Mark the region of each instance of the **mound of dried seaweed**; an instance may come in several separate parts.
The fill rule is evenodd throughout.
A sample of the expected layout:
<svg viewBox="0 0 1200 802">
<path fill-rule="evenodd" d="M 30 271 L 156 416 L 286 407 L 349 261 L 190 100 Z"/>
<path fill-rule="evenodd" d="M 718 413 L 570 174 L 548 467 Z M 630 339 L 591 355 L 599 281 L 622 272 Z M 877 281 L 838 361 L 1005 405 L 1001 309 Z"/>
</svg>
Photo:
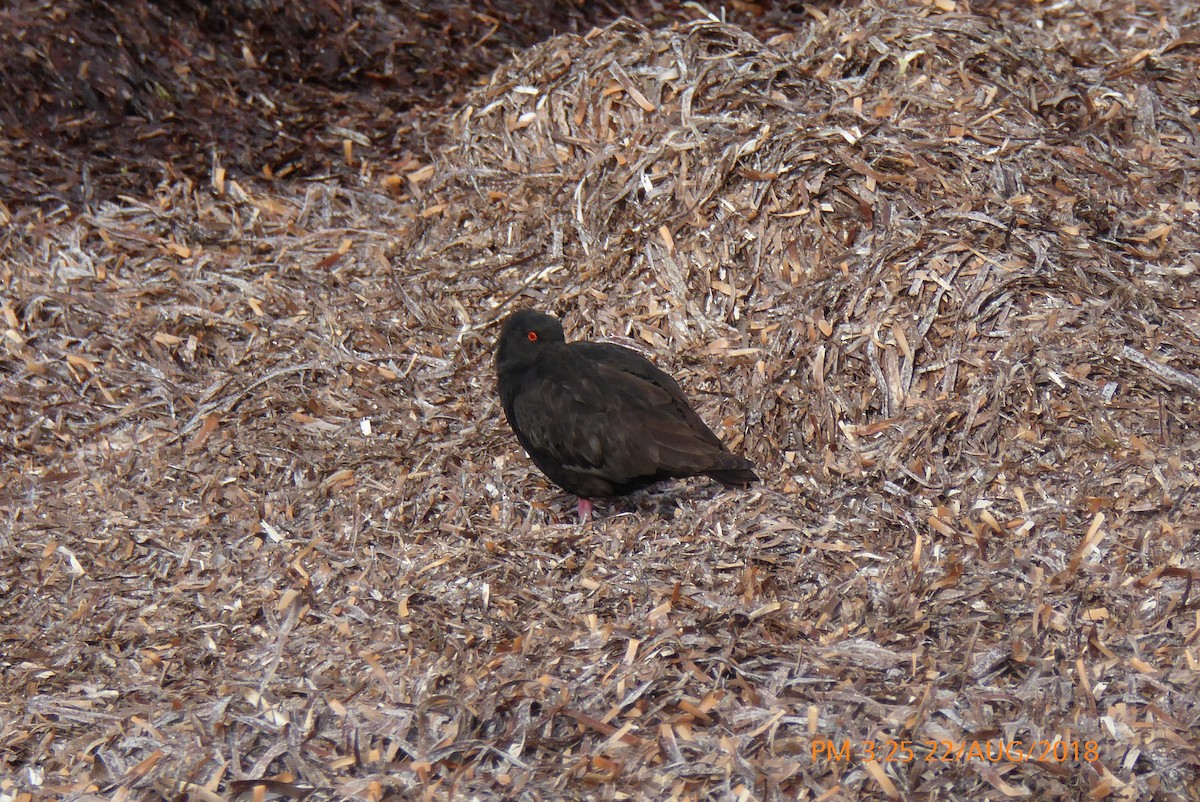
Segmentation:
<svg viewBox="0 0 1200 802">
<path fill-rule="evenodd" d="M 556 36 L 519 53 L 427 127 L 431 152 L 381 161 L 344 136 L 345 171 L 315 180 L 260 180 L 216 159 L 206 180 L 163 180 L 152 197 L 119 197 L 87 214 L 6 212 L 0 305 L 3 449 L 0 484 L 0 794 L 227 799 L 242 795 L 546 799 L 1199 799 L 1200 673 L 1197 536 L 1200 362 L 1197 12 L 1186 4 L 980 5 L 940 2 L 766 11 L 738 26 L 709 19 L 652 27 L 625 20 L 583 36 Z M 525 303 L 566 315 L 569 337 L 616 337 L 646 348 L 687 387 L 704 417 L 763 470 L 764 485 L 746 492 L 674 487 L 601 506 L 596 523 L 576 526 L 567 499 L 534 472 L 500 419 L 490 360 L 497 318 Z"/>
</svg>

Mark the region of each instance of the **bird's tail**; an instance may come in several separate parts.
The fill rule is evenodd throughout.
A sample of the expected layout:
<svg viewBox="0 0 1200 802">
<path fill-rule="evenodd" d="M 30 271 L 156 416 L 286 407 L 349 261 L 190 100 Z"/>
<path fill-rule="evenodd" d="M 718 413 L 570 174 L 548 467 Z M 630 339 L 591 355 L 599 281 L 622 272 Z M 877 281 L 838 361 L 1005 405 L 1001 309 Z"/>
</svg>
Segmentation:
<svg viewBox="0 0 1200 802">
<path fill-rule="evenodd" d="M 755 472 L 753 464 L 741 457 L 731 454 L 726 454 L 719 464 L 712 469 L 704 472 L 709 477 L 725 485 L 732 486 L 744 486 L 761 480 Z"/>
</svg>

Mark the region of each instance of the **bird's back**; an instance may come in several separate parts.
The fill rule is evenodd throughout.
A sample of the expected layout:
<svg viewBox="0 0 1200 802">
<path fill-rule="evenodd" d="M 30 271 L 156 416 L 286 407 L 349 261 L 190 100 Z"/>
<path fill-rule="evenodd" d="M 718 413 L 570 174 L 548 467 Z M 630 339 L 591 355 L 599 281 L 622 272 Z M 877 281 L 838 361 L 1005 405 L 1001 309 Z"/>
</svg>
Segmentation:
<svg viewBox="0 0 1200 802">
<path fill-rule="evenodd" d="M 501 397 L 507 418 L 526 451 L 548 477 L 568 491 L 587 497 L 621 495 L 664 479 L 706 474 L 726 484 L 746 484 L 758 480 L 749 461 L 728 452 L 714 433 L 700 419 L 673 378 L 633 350 L 609 343 L 575 342 L 543 346 L 536 359 L 516 376 L 501 377 Z"/>
</svg>

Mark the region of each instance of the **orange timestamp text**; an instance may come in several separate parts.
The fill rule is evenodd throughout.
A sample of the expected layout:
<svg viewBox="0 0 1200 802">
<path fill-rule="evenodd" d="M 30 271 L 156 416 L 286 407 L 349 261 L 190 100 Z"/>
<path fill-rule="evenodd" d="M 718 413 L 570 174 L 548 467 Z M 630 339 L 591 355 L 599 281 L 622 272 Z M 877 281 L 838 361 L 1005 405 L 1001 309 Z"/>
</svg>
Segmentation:
<svg viewBox="0 0 1200 802">
<path fill-rule="evenodd" d="M 832 762 L 847 762 L 858 760 L 882 763 L 942 763 L 975 761 L 1020 763 L 1028 761 L 1057 762 L 1079 761 L 1094 762 L 1099 759 L 1099 745 L 1096 741 L 1056 740 L 1013 741 L 991 740 L 974 740 L 960 741 L 928 739 L 915 741 L 905 740 L 863 741 L 858 743 L 845 738 L 839 743 L 827 738 L 812 741 L 811 756 L 814 761 L 820 759 Z"/>
</svg>

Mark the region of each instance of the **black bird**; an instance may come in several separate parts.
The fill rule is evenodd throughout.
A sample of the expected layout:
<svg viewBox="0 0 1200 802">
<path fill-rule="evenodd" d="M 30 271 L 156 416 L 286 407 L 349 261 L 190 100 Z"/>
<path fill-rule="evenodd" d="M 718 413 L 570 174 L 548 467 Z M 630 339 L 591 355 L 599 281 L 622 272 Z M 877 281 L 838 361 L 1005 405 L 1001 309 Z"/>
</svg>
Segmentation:
<svg viewBox="0 0 1200 802">
<path fill-rule="evenodd" d="M 504 321 L 495 356 L 500 398 L 508 422 L 533 462 L 553 483 L 578 496 L 581 520 L 590 516 L 592 498 L 624 495 L 666 479 L 704 474 L 724 484 L 742 486 L 758 480 L 750 461 L 729 452 L 690 406 L 676 381 L 635 351 L 614 344 L 583 341 L 567 343 L 560 320 L 529 308 L 514 312 Z"/>
</svg>

